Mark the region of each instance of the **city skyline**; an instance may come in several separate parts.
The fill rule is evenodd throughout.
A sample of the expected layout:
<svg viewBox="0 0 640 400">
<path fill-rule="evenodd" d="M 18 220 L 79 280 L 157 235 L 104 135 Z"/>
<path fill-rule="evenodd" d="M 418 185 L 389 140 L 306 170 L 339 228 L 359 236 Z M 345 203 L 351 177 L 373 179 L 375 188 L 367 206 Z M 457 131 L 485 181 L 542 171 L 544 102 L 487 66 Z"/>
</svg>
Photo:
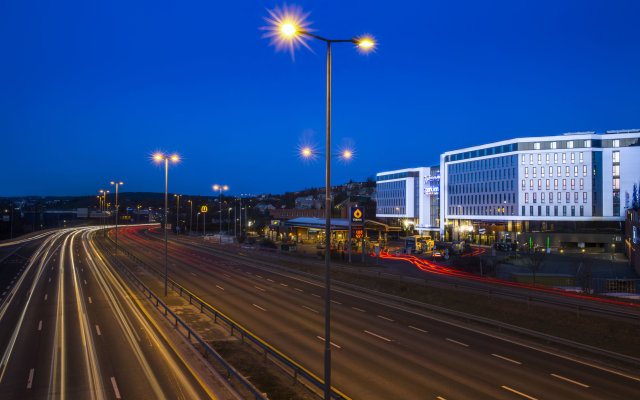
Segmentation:
<svg viewBox="0 0 640 400">
<path fill-rule="evenodd" d="M 234 4 L 148 7 L 132 5 L 46 5 L 35 11 L 21 5 L 6 6 L 7 24 L 0 28 L 9 62 L 2 66 L 4 93 L 0 98 L 0 125 L 8 151 L 2 159 L 2 196 L 47 195 L 87 195 L 105 187 L 115 176 L 124 181 L 123 192 L 161 192 L 164 172 L 150 160 L 155 150 L 176 151 L 183 161 L 170 169 L 170 192 L 213 196 L 212 184 L 229 184 L 229 193 L 279 193 L 323 186 L 323 161 L 302 161 L 298 147 L 309 144 L 324 152 L 325 70 L 322 47 L 315 43 L 296 51 L 294 60 L 287 52 L 279 52 L 263 37 L 268 11 L 282 3 L 270 2 L 249 8 Z M 631 23 L 640 6 L 631 2 L 538 3 L 534 6 L 505 3 L 488 8 L 468 2 L 464 7 L 407 2 L 395 8 L 296 1 L 309 16 L 310 28 L 328 37 L 347 38 L 370 32 L 380 43 L 375 53 L 364 55 L 347 45 L 333 50 L 333 152 L 352 145 L 356 157 L 348 164 L 336 163 L 332 171 L 332 182 L 362 181 L 379 171 L 437 164 L 440 152 L 518 137 L 556 135 L 564 132 L 638 128 L 638 81 L 633 67 L 640 58 Z"/>
</svg>

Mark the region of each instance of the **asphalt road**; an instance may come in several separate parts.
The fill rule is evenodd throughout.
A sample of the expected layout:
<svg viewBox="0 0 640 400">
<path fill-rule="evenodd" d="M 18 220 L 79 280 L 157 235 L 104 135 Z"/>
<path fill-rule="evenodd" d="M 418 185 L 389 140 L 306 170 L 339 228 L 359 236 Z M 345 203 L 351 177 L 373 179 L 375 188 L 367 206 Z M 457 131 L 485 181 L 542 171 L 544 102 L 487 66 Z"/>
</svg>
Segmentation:
<svg viewBox="0 0 640 400">
<path fill-rule="evenodd" d="M 156 324 L 137 303 L 137 294 L 130 292 L 113 270 L 105 264 L 90 239 L 91 228 L 79 228 L 58 231 L 41 240 L 19 279 L 0 305 L 0 397 L 8 399 L 123 399 L 192 399 L 213 397 L 214 393 L 207 379 L 195 375 L 184 363 Z"/>
<path fill-rule="evenodd" d="M 355 399 L 627 399 L 636 398 L 640 392 L 640 378 L 589 365 L 548 352 L 541 351 L 444 322 L 410 309 L 339 289 L 332 292 L 332 385 Z M 171 241 L 169 248 L 168 272 L 172 278 L 316 374 L 322 376 L 324 317 L 323 285 L 316 281 L 259 267 L 256 262 L 247 257 L 246 261 L 231 260 L 212 249 Z M 141 229 L 124 228 L 120 233 L 120 243 L 150 265 L 162 267 L 164 246 L 160 236 L 146 233 Z"/>
</svg>

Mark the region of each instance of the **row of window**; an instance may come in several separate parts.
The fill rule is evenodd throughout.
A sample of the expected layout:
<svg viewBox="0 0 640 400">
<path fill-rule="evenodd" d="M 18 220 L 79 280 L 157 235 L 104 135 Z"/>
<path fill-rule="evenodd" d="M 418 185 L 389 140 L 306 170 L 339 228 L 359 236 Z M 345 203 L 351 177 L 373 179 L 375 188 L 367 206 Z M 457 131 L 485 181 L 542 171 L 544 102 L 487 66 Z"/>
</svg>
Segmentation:
<svg viewBox="0 0 640 400">
<path fill-rule="evenodd" d="M 541 203 L 545 203 L 545 199 L 547 198 L 549 203 L 554 203 L 554 192 L 549 192 L 547 196 L 544 192 L 539 193 L 539 198 Z M 534 204 L 538 202 L 538 192 L 533 192 L 530 198 L 529 193 L 525 193 L 525 203 L 529 203 L 530 199 L 531 199 Z M 571 192 L 565 192 L 565 202 L 570 204 L 571 200 Z M 584 204 L 588 202 L 588 192 L 582 192 L 582 200 Z M 557 203 L 562 203 L 562 192 L 558 192 L 555 198 Z M 579 192 L 573 192 L 573 200 L 576 204 L 579 200 Z"/>
<path fill-rule="evenodd" d="M 573 174 L 576 178 L 579 174 L 580 169 L 578 165 L 574 165 L 573 170 Z M 571 167 L 566 165 L 565 170 L 565 177 L 571 177 Z M 548 177 L 554 177 L 554 167 L 548 166 Z M 587 176 L 588 172 L 588 168 L 585 163 L 582 167 L 582 176 Z M 562 174 L 562 166 L 557 166 L 556 171 L 556 176 L 561 178 Z M 539 170 L 540 176 L 544 178 L 547 167 L 540 167 Z M 538 174 L 538 167 L 532 167 L 532 175 L 535 179 Z M 524 167 L 524 177 L 529 179 L 529 167 Z"/>
<path fill-rule="evenodd" d="M 449 196 L 449 204 L 454 206 L 458 205 L 477 204 L 492 204 L 515 203 L 515 193 L 493 193 L 491 194 L 485 194 L 463 195 L 455 195 Z"/>
<path fill-rule="evenodd" d="M 551 179 L 545 179 L 544 189 L 551 190 Z M 543 179 L 537 179 L 537 190 L 543 190 Z M 553 179 L 553 190 L 559 190 L 559 179 Z M 575 190 L 576 184 L 576 179 L 570 179 L 570 184 L 571 190 Z M 584 178 L 580 178 L 578 182 L 580 190 L 584 190 Z M 567 179 L 561 179 L 562 186 L 562 190 L 567 190 Z M 534 190 L 534 180 L 529 178 L 529 190 Z M 523 191 L 526 190 L 526 180 L 522 178 L 521 183 L 521 188 Z"/>
<path fill-rule="evenodd" d="M 537 160 L 537 164 L 543 164 L 543 157 L 546 164 L 550 164 L 552 159 L 554 164 L 558 164 L 561 159 L 561 163 L 566 164 L 567 162 L 567 153 L 549 153 L 543 154 L 540 153 L 536 154 L 521 154 L 521 165 L 527 164 L 527 158 L 528 160 L 528 164 L 533 165 L 535 160 Z M 572 152 L 569 153 L 570 159 L 570 163 L 576 163 L 576 154 L 578 154 L 579 163 L 584 163 L 584 152 Z"/>
<path fill-rule="evenodd" d="M 543 211 L 543 206 L 529 206 L 529 212 L 528 216 L 552 216 L 559 217 L 559 206 L 553 206 L 553 216 L 551 213 L 551 206 L 545 206 Z M 571 205 L 570 208 L 570 216 L 576 216 L 576 206 Z M 566 205 L 561 208 L 563 218 L 567 216 L 568 207 Z M 579 209 L 579 216 L 584 216 L 584 206 L 580 204 Z M 526 206 L 522 206 L 522 216 L 527 216 L 526 210 Z"/>
<path fill-rule="evenodd" d="M 485 182 L 451 185 L 449 186 L 448 191 L 451 194 L 480 193 L 483 193 L 501 191 L 514 191 L 514 180 L 509 181 L 493 182 Z"/>
<path fill-rule="evenodd" d="M 448 207 L 449 213 L 451 215 L 477 215 L 494 216 L 515 215 L 515 210 L 514 206 L 509 205 L 505 206 L 452 206 Z"/>
</svg>

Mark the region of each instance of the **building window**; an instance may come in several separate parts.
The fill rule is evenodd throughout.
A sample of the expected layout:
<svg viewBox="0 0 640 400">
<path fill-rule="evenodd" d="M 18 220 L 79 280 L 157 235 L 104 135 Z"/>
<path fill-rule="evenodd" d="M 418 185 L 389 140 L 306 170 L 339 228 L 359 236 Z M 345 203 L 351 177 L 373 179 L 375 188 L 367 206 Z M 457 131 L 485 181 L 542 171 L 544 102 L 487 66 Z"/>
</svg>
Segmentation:
<svg viewBox="0 0 640 400">
<path fill-rule="evenodd" d="M 574 202 L 577 203 L 578 203 L 578 199 L 579 197 L 578 192 L 574 192 Z"/>
<path fill-rule="evenodd" d="M 546 206 L 546 216 L 550 216 L 550 206 Z"/>
<path fill-rule="evenodd" d="M 583 190 L 584 188 L 584 179 L 582 178 L 580 178 L 580 190 Z"/>
<path fill-rule="evenodd" d="M 620 179 L 618 178 L 613 178 L 613 189 L 615 190 L 619 190 L 620 188 Z"/>
<path fill-rule="evenodd" d="M 525 178 L 528 178 L 529 176 L 529 171 L 528 167 L 525 167 Z"/>
<path fill-rule="evenodd" d="M 561 175 L 561 171 L 562 171 L 560 166 L 558 166 L 557 169 L 557 176 L 560 177 Z"/>
<path fill-rule="evenodd" d="M 583 203 L 587 203 L 587 192 L 583 192 Z"/>
<path fill-rule="evenodd" d="M 538 216 L 541 216 L 542 212 L 541 214 L 541 208 L 543 207 L 539 206 L 538 207 Z"/>
<path fill-rule="evenodd" d="M 532 194 L 533 198 L 533 203 L 537 203 L 537 193 L 535 192 Z"/>
<path fill-rule="evenodd" d="M 538 190 L 541 190 L 542 188 L 542 180 L 540 179 L 539 178 L 537 182 L 538 184 Z"/>
<path fill-rule="evenodd" d="M 620 174 L 620 166 L 618 165 L 613 165 L 612 172 L 613 177 L 621 175 Z"/>
<path fill-rule="evenodd" d="M 583 176 L 587 176 L 587 165 L 583 165 Z"/>
<path fill-rule="evenodd" d="M 566 163 L 566 153 L 562 153 L 562 163 Z"/>
<path fill-rule="evenodd" d="M 537 177 L 537 168 L 535 167 L 533 167 L 533 176 L 534 178 Z"/>
<path fill-rule="evenodd" d="M 563 206 L 563 216 L 566 217 L 567 215 L 567 207 L 565 206 Z"/>
<path fill-rule="evenodd" d="M 571 152 L 570 156 L 571 162 L 571 163 L 575 163 L 575 152 Z"/>
<path fill-rule="evenodd" d="M 525 203 L 528 203 L 529 201 L 529 193 L 525 193 Z"/>
<path fill-rule="evenodd" d="M 571 179 L 571 190 L 575 190 L 575 179 Z"/>
<path fill-rule="evenodd" d="M 534 143 L 534 148 L 535 150 L 539 150 L 540 148 L 540 144 L 541 143 L 538 142 Z"/>
<path fill-rule="evenodd" d="M 548 190 L 550 189 L 550 179 L 546 179 L 546 181 L 545 183 L 547 184 L 545 186 L 547 191 Z"/>
<path fill-rule="evenodd" d="M 522 190 L 525 190 L 526 188 L 526 180 L 524 179 L 522 179 Z"/>
<path fill-rule="evenodd" d="M 543 191 L 541 194 L 541 203 L 545 203 L 545 194 Z"/>
<path fill-rule="evenodd" d="M 566 192 L 566 203 L 570 203 L 570 192 Z"/>
<path fill-rule="evenodd" d="M 556 216 L 557 218 L 558 214 L 558 206 L 554 206 L 554 216 Z"/>
<path fill-rule="evenodd" d="M 534 206 L 530 206 L 530 215 L 533 216 L 534 216 Z"/>
<path fill-rule="evenodd" d="M 549 203 L 553 203 L 553 192 L 550 192 L 549 195 Z"/>
<path fill-rule="evenodd" d="M 558 179 L 554 179 L 554 190 L 558 190 Z"/>
<path fill-rule="evenodd" d="M 554 164 L 557 164 L 558 162 L 558 153 L 554 153 Z"/>
<path fill-rule="evenodd" d="M 540 167 L 541 177 L 544 177 L 545 175 L 545 167 Z"/>
<path fill-rule="evenodd" d="M 581 205 L 580 208 L 580 216 L 583 217 L 584 215 L 584 206 Z"/>
<path fill-rule="evenodd" d="M 575 216 L 575 206 L 571 206 L 571 215 L 572 217 Z"/>
<path fill-rule="evenodd" d="M 533 154 L 529 154 L 529 164 L 533 164 Z"/>
<path fill-rule="evenodd" d="M 521 164 L 524 165 L 525 163 L 525 158 L 526 158 L 525 154 L 522 154 L 521 157 Z"/>
<path fill-rule="evenodd" d="M 570 175 L 570 168 L 571 167 L 567 166 L 565 168 L 565 174 L 568 178 Z"/>
<path fill-rule="evenodd" d="M 541 164 L 542 162 L 542 158 L 541 154 L 538 154 L 537 157 L 538 164 Z"/>
<path fill-rule="evenodd" d="M 612 154 L 612 160 L 615 164 L 616 163 L 620 162 L 620 156 L 619 158 L 620 152 L 618 151 L 613 151 Z"/>
<path fill-rule="evenodd" d="M 578 166 L 576 166 L 578 165 L 574 166 L 574 176 L 577 177 L 578 175 Z"/>
<path fill-rule="evenodd" d="M 565 190 L 566 190 L 566 179 L 563 179 L 562 182 L 562 189 Z"/>
<path fill-rule="evenodd" d="M 570 149 L 574 148 L 574 142 L 572 141 L 568 141 L 567 144 L 567 148 Z"/>
<path fill-rule="evenodd" d="M 522 206 L 522 216 L 525 216 L 526 214 L 526 210 L 525 206 Z"/>
<path fill-rule="evenodd" d="M 550 162 L 550 155 L 548 152 L 546 155 L 546 164 L 549 164 Z"/>
<path fill-rule="evenodd" d="M 581 152 L 579 154 L 579 162 L 582 163 L 584 162 L 584 154 L 585 153 Z"/>
<path fill-rule="evenodd" d="M 562 199 L 561 194 L 561 192 L 557 192 L 557 196 L 556 199 L 558 203 L 561 203 Z"/>
<path fill-rule="evenodd" d="M 614 139 L 613 142 L 613 147 L 620 147 L 620 143 L 619 139 Z"/>
<path fill-rule="evenodd" d="M 549 176 L 552 177 L 553 175 L 553 167 L 549 167 Z"/>
<path fill-rule="evenodd" d="M 550 148 L 552 149 L 556 149 L 557 147 L 557 142 L 553 141 L 555 142 L 550 142 Z"/>
<path fill-rule="evenodd" d="M 591 146 L 591 140 L 584 140 L 584 143 L 583 144 L 585 148 L 590 148 Z"/>
</svg>

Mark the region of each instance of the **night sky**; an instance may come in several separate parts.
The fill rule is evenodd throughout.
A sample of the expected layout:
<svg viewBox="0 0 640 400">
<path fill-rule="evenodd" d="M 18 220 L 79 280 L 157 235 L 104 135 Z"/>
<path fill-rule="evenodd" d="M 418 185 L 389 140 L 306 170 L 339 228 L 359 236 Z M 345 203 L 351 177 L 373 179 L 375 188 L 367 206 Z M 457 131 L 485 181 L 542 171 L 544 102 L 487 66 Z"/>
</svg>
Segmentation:
<svg viewBox="0 0 640 400">
<path fill-rule="evenodd" d="M 324 153 L 326 46 L 318 41 L 308 42 L 313 52 L 301 47 L 294 55 L 278 50 L 263 37 L 267 10 L 283 4 L 279 2 L 227 1 L 4 1 L 0 3 L 0 130 L 2 141 L 0 196 L 94 194 L 112 179 L 124 180 L 123 191 L 164 191 L 164 172 L 149 159 L 156 149 L 180 154 L 183 161 L 169 169 L 169 192 L 212 195 L 211 184 L 229 184 L 231 194 L 279 193 L 324 185 L 324 161 L 304 161 L 297 155 L 300 144 L 313 144 Z M 640 2 L 636 1 L 299 1 L 317 35 L 344 39 L 370 32 L 380 43 L 375 53 L 362 55 L 350 44 L 336 44 L 333 49 L 333 151 L 352 145 L 357 155 L 350 163 L 334 162 L 332 181 L 337 184 L 366 178 L 380 171 L 437 164 L 442 151 L 516 137 L 555 134 L 572 131 L 640 128 Z"/>
</svg>

